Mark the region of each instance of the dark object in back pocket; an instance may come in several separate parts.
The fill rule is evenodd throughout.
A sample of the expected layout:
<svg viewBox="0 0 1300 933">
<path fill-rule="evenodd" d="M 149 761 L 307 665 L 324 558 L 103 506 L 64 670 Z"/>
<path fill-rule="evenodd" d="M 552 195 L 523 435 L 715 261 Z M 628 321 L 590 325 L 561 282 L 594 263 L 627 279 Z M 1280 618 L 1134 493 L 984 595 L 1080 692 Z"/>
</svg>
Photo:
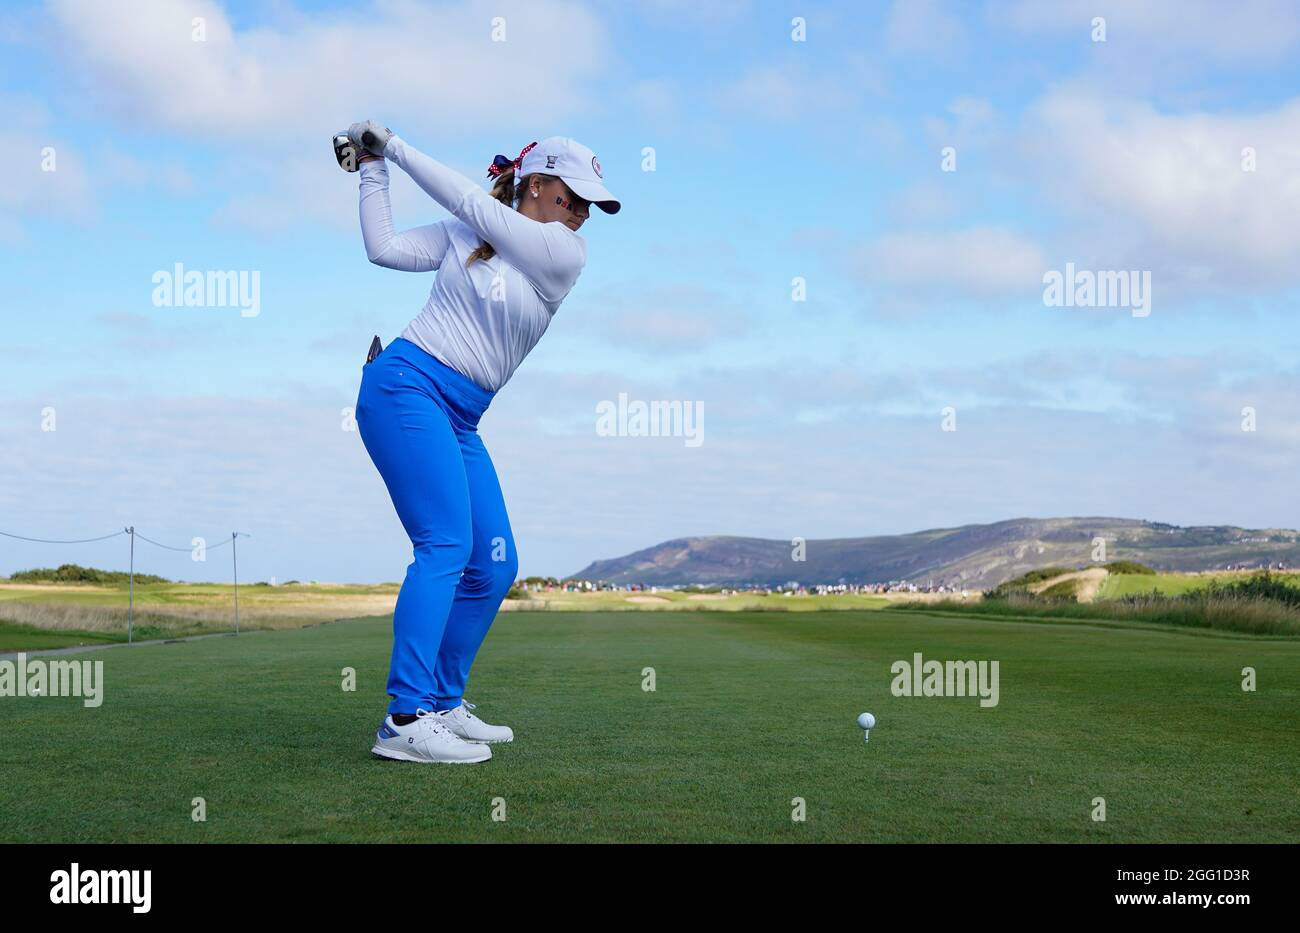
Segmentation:
<svg viewBox="0 0 1300 933">
<path fill-rule="evenodd" d="M 367 355 L 366 364 L 371 363 L 383 350 L 383 346 L 378 336 L 376 334 L 373 338 Z"/>
</svg>

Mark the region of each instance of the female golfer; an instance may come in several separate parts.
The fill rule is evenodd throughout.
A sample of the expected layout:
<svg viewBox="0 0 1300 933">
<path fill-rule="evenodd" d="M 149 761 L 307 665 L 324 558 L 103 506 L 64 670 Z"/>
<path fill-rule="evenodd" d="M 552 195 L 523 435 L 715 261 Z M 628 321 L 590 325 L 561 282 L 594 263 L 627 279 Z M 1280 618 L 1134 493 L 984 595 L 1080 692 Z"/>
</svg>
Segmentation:
<svg viewBox="0 0 1300 933">
<path fill-rule="evenodd" d="M 462 696 L 471 665 L 519 566 L 498 476 L 476 427 L 494 396 L 540 339 L 586 263 L 586 244 L 578 233 L 593 203 L 612 215 L 622 206 L 604 186 L 599 162 L 591 150 L 567 137 L 552 137 L 525 147 L 516 160 L 499 154 L 487 171 L 494 181 L 491 193 L 443 164 L 415 150 L 386 128 L 368 122 L 353 125 L 347 135 L 360 153 L 360 220 L 367 256 L 373 264 L 409 272 L 439 271 L 423 310 L 385 350 L 364 366 L 355 417 L 363 443 L 385 483 L 415 552 L 395 605 L 393 646 L 387 690 L 392 699 L 371 751 L 379 757 L 414 762 L 470 763 L 490 759 L 488 743 L 513 741 L 512 729 L 482 722 Z M 393 232 L 386 158 L 400 167 L 454 218 L 399 233 Z"/>
</svg>

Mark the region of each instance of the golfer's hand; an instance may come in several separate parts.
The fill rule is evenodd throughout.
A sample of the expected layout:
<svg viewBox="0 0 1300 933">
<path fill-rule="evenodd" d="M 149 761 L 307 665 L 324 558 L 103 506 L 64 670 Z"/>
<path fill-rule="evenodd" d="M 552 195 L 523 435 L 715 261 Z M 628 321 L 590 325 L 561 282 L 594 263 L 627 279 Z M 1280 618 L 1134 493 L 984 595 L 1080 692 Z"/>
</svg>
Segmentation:
<svg viewBox="0 0 1300 933">
<path fill-rule="evenodd" d="M 375 156 L 382 157 L 384 148 L 393 134 L 388 128 L 380 126 L 373 121 L 367 121 L 352 124 L 347 133 L 349 139 L 358 149 Z"/>
</svg>

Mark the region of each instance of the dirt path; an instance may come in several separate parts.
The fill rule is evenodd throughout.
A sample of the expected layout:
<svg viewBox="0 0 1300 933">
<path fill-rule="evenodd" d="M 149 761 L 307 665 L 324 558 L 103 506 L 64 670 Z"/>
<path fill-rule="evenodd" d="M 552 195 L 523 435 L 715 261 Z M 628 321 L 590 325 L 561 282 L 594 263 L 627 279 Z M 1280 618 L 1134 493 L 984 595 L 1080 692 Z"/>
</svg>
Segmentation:
<svg viewBox="0 0 1300 933">
<path fill-rule="evenodd" d="M 1032 593 L 1037 594 L 1059 583 L 1070 580 L 1077 580 L 1076 590 L 1078 602 L 1083 603 L 1089 603 L 1094 601 L 1102 583 L 1108 575 L 1108 570 L 1098 567 L 1085 570 L 1072 572 L 1053 577 L 1029 588 Z"/>
</svg>

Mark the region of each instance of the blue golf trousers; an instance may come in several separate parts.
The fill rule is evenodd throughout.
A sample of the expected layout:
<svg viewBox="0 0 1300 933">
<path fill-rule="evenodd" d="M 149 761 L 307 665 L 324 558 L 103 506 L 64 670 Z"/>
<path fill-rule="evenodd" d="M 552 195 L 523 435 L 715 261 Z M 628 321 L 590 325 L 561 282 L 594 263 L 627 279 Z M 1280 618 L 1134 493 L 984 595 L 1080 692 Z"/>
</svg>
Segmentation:
<svg viewBox="0 0 1300 933">
<path fill-rule="evenodd" d="M 415 713 L 417 709 L 447 710 L 459 706 L 471 666 L 502 601 L 514 581 L 519 563 L 497 474 L 476 427 L 494 395 L 411 342 L 399 337 L 369 364 L 364 365 L 355 418 L 365 448 L 383 478 L 398 515 L 412 543 L 414 560 L 408 567 L 394 610 L 393 644 L 387 688 L 390 713 Z"/>
</svg>

